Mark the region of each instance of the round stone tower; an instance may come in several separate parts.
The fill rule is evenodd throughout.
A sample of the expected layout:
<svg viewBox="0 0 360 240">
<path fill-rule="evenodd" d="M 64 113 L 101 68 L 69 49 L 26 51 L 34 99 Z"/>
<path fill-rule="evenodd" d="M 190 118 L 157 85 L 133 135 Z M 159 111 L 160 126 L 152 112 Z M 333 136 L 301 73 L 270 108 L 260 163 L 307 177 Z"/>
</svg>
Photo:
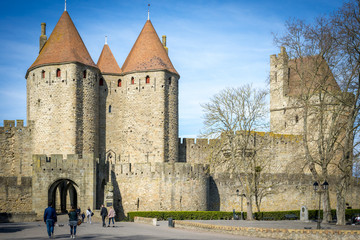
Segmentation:
<svg viewBox="0 0 360 240">
<path fill-rule="evenodd" d="M 125 162 L 174 162 L 178 161 L 178 81 L 180 77 L 171 62 L 166 51 L 157 34 L 150 20 L 147 20 L 142 30 L 122 67 L 122 72 L 121 84 L 117 84 L 117 93 L 118 95 L 117 108 L 112 108 L 113 114 L 119 114 L 119 119 L 123 121 L 109 130 L 117 128 L 118 133 L 118 137 L 122 139 L 118 159 Z"/>
<path fill-rule="evenodd" d="M 40 53 L 35 61 L 28 70 L 26 74 L 27 84 L 27 120 L 33 123 L 32 133 L 33 137 L 33 154 L 78 154 L 81 156 L 84 154 L 93 154 L 98 155 L 98 133 L 99 109 L 98 105 L 99 93 L 99 80 L 100 72 L 90 56 L 78 32 L 67 11 L 64 11 L 48 40 L 43 36 L 39 41 L 43 41 L 40 45 Z M 41 34 L 44 35 L 44 28 Z"/>
</svg>

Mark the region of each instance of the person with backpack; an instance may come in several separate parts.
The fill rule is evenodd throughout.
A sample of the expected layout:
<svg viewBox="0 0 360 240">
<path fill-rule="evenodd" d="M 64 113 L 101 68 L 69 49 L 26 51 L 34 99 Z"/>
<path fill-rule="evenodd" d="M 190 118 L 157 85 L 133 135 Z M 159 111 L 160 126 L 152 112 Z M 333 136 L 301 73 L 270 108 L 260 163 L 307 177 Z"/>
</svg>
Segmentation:
<svg viewBox="0 0 360 240">
<path fill-rule="evenodd" d="M 70 238 L 76 238 L 76 230 L 78 223 L 78 215 L 74 206 L 72 206 L 72 208 L 69 212 L 68 214 L 69 218 L 70 234 L 71 234 Z"/>
</svg>

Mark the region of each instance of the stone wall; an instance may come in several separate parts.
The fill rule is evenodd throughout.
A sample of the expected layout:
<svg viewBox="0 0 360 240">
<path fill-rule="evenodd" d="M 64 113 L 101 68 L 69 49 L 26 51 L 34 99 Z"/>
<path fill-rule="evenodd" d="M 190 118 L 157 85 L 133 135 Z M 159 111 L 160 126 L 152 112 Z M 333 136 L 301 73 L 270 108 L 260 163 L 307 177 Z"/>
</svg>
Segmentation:
<svg viewBox="0 0 360 240">
<path fill-rule="evenodd" d="M 32 183 L 32 177 L 15 177 L 17 176 L 10 177 L 0 176 L 0 213 L 17 213 L 32 212 L 32 193 L 31 189 Z"/>
<path fill-rule="evenodd" d="M 176 163 L 144 163 L 135 164 L 130 163 L 126 164 L 116 164 L 114 167 L 113 178 L 112 182 L 114 186 L 114 208 L 120 210 L 120 215 L 124 216 L 127 212 L 132 211 L 202 211 L 207 210 L 207 202 L 209 182 L 208 166 L 200 164 Z"/>
<path fill-rule="evenodd" d="M 262 185 L 266 186 L 268 194 L 262 200 L 261 211 L 274 211 L 297 210 L 304 205 L 311 209 L 317 209 L 318 199 L 318 195 L 314 193 L 313 188 L 314 181 L 311 174 L 306 169 L 301 136 L 295 135 L 280 134 L 255 132 L 257 144 L 262 141 L 266 145 L 259 149 L 258 156 L 267 161 L 266 165 L 261 173 Z M 224 155 L 218 149 L 219 140 L 210 139 L 180 139 L 179 142 L 180 161 L 192 164 L 210 164 L 209 201 L 208 210 L 232 211 L 234 209 L 240 211 L 241 207 L 241 196 L 236 194 L 236 190 L 243 191 L 239 179 L 226 163 L 219 164 L 216 162 L 223 162 Z M 360 208 L 360 205 L 355 199 L 356 194 L 360 193 L 360 185 L 354 178 L 346 198 L 347 203 L 354 208 Z M 334 210 L 336 207 L 336 190 L 335 185 L 337 181 L 335 176 L 331 176 L 328 180 L 330 187 L 330 200 Z M 246 210 L 246 199 L 243 197 L 243 209 Z M 256 209 L 255 202 L 253 204 L 255 211 Z"/>
<path fill-rule="evenodd" d="M 31 126 L 24 127 L 23 120 L 16 120 L 16 126 L 14 120 L 4 120 L 4 127 L 0 127 L 0 163 L 2 167 L 0 169 L 0 176 L 6 176 L 4 177 L 13 176 L 19 177 L 24 176 L 31 177 L 31 159 L 32 139 Z"/>
<path fill-rule="evenodd" d="M 360 235 L 360 230 L 335 230 L 323 229 L 319 230 L 315 229 L 277 229 L 271 228 L 249 227 L 227 226 L 210 224 L 195 222 L 174 220 L 174 224 L 176 228 L 190 229 L 195 230 L 216 232 L 232 234 L 251 237 L 278 239 L 283 239 L 306 240 L 310 239 L 317 240 L 326 240 L 330 239 L 335 240 L 355 240 L 359 239 Z"/>
</svg>

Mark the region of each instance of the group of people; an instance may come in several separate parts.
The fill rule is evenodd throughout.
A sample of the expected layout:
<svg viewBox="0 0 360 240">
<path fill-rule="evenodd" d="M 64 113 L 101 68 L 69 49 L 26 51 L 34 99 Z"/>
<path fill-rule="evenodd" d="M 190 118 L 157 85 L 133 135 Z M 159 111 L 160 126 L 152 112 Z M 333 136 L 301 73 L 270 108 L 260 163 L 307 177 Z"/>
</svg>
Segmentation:
<svg viewBox="0 0 360 240">
<path fill-rule="evenodd" d="M 70 238 L 76 238 L 76 232 L 77 226 L 84 222 L 85 214 L 81 213 L 81 209 L 79 207 L 75 208 L 73 205 L 68 213 L 69 218 L 70 234 Z M 54 236 L 54 227 L 57 221 L 57 216 L 56 211 L 53 207 L 51 202 L 50 202 L 44 212 L 44 221 L 47 227 L 47 231 L 49 238 L 53 238 Z M 112 220 L 114 226 L 114 218 L 116 214 L 114 210 L 111 206 L 109 212 L 109 214 L 103 204 L 101 210 L 100 216 L 101 214 L 103 221 L 103 227 L 107 225 L 105 225 L 105 219 L 107 215 L 109 218 L 109 223 L 108 228 L 110 225 L 110 221 Z M 91 218 L 94 214 L 91 210 L 89 206 L 86 211 L 87 223 L 91 223 Z M 105 217 L 104 215 L 104 210 L 106 213 Z"/>
<path fill-rule="evenodd" d="M 105 220 L 107 216 L 109 220 L 108 227 L 110 227 L 110 226 L 111 220 L 113 224 L 113 228 L 115 223 L 114 220 L 114 219 L 116 215 L 115 210 L 110 206 L 109 212 L 107 209 L 104 205 L 101 205 L 101 209 L 100 214 L 102 218 L 103 227 L 107 227 L 106 226 Z"/>
</svg>

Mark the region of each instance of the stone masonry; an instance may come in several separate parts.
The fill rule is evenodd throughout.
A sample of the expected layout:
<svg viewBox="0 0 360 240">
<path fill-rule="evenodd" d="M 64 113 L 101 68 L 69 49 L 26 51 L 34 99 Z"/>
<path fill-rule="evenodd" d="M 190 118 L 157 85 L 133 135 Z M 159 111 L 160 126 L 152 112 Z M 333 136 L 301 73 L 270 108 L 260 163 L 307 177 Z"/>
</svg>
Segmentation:
<svg viewBox="0 0 360 240">
<path fill-rule="evenodd" d="M 124 218 L 129 211 L 193 211 L 218 210 L 225 211 L 240 210 L 242 201 L 235 191 L 242 187 L 235 174 L 229 170 L 227 165 L 215 163 L 225 155 L 216 155 L 217 139 L 178 139 L 178 107 L 180 76 L 171 63 L 165 41 L 161 42 L 150 20 L 147 21 L 121 69 L 106 43 L 97 65 L 93 62 L 69 14 L 65 11 L 47 40 L 45 26 L 43 23 L 39 55 L 27 72 L 27 127 L 21 119 L 16 121 L 5 120 L 0 132 L 0 212 L 13 213 L 34 213 L 40 218 L 48 202 L 52 202 L 58 211 L 66 212 L 71 205 L 99 210 L 101 204 L 114 207 L 118 218 Z M 286 115 L 295 109 L 283 105 L 288 84 L 280 79 L 286 79 L 287 67 L 286 50 L 282 49 L 280 55 L 271 57 L 271 133 L 253 132 L 258 142 L 264 143 L 264 148 L 256 154 L 269 162 L 263 176 L 272 193 L 264 198 L 261 206 L 263 211 L 282 210 L 298 210 L 303 205 L 315 210 L 318 198 L 312 190 L 313 178 L 303 170 L 304 156 L 299 125 L 283 127 Z M 359 181 L 352 179 L 351 192 L 346 200 L 354 208 L 360 208 L 360 203 L 355 199 L 360 193 Z M 334 174 L 329 180 L 331 204 L 335 207 L 335 189 L 331 186 L 338 178 Z"/>
</svg>

